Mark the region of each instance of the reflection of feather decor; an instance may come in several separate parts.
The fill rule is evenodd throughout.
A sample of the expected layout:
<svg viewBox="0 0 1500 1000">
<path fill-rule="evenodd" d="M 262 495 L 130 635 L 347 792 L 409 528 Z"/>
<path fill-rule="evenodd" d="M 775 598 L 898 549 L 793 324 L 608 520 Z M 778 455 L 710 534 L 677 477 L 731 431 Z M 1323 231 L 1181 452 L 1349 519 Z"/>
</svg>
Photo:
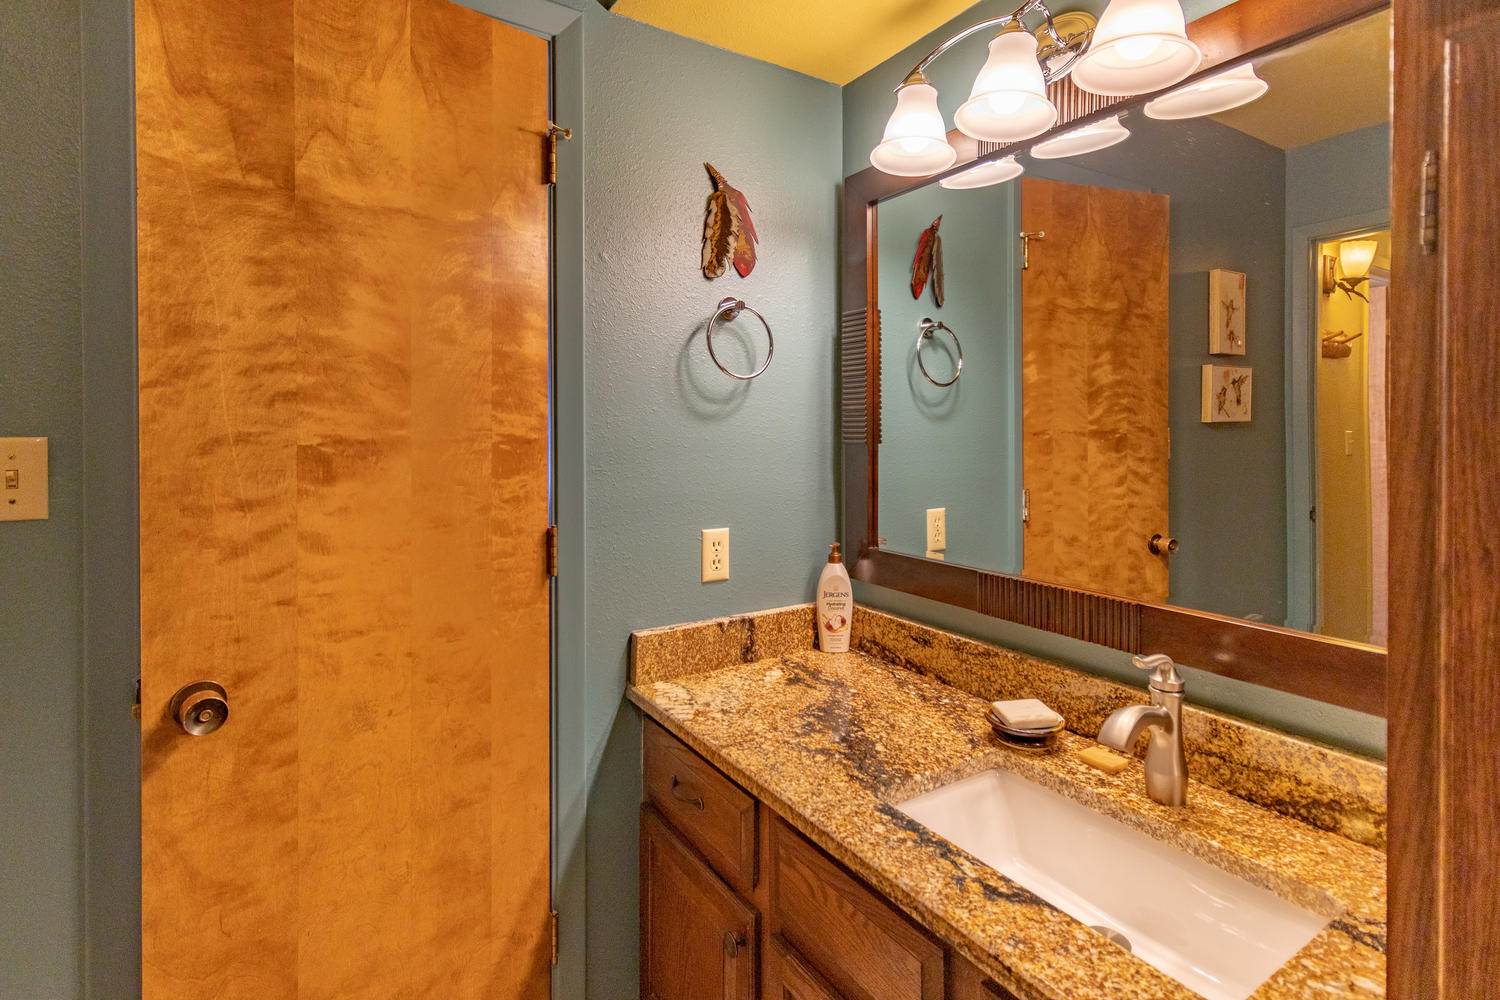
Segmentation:
<svg viewBox="0 0 1500 1000">
<path fill-rule="evenodd" d="M 758 238 L 747 201 L 742 193 L 731 186 L 711 164 L 704 163 L 716 189 L 708 197 L 703 240 L 702 267 L 705 277 L 712 279 L 722 275 L 731 259 L 737 272 L 743 277 L 750 274 L 756 263 L 756 245 Z"/>
<path fill-rule="evenodd" d="M 942 219 L 941 214 L 919 237 L 912 265 L 911 290 L 914 299 L 919 299 L 930 277 L 933 281 L 934 297 L 937 304 L 941 306 L 943 296 L 941 270 L 941 243 L 938 232 Z"/>
</svg>

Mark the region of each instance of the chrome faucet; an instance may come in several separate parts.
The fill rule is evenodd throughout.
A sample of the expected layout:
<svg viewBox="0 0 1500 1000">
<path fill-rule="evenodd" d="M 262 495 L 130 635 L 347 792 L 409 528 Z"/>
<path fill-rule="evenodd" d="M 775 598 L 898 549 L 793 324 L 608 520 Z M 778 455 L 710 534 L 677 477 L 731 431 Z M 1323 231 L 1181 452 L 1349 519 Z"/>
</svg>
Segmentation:
<svg viewBox="0 0 1500 1000">
<path fill-rule="evenodd" d="M 1171 806 L 1185 806 L 1187 797 L 1187 764 L 1183 745 L 1181 713 L 1185 686 L 1171 658 L 1162 653 L 1147 656 L 1134 656 L 1131 663 L 1139 669 L 1152 671 L 1148 686 L 1151 701 L 1150 705 L 1132 705 L 1115 711 L 1104 722 L 1097 737 L 1099 742 L 1115 750 L 1129 753 L 1141 735 L 1150 729 L 1150 739 L 1145 758 L 1146 791 L 1154 801 Z"/>
</svg>

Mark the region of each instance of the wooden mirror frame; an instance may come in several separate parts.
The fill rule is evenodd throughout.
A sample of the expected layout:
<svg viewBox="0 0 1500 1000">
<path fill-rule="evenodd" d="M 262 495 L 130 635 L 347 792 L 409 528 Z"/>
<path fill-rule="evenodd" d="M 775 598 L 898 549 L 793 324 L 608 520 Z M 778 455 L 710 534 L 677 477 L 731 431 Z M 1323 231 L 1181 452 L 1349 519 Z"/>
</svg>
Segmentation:
<svg viewBox="0 0 1500 1000">
<path fill-rule="evenodd" d="M 843 540 L 854 579 L 1129 653 L 1164 652 L 1183 664 L 1238 680 L 1385 717 L 1388 657 L 1382 648 L 1176 606 L 1153 604 L 890 551 L 879 546 L 878 501 L 878 451 L 881 438 L 880 361 L 876 219 L 878 202 L 926 185 L 984 159 L 998 158 L 1066 129 L 1107 117 L 1144 101 L 1144 97 L 1113 99 L 1087 94 L 1065 79 L 1048 87 L 1060 117 L 1053 130 L 1026 143 L 1004 147 L 978 143 L 954 128 L 947 135 L 960 157 L 948 172 L 921 178 L 895 177 L 871 167 L 844 179 L 843 195 L 841 299 L 846 306 L 840 321 L 843 500 Z M 1188 33 L 1205 54 L 1195 78 L 1222 64 L 1263 55 L 1389 7 L 1389 0 L 1239 0 L 1188 25 Z"/>
</svg>

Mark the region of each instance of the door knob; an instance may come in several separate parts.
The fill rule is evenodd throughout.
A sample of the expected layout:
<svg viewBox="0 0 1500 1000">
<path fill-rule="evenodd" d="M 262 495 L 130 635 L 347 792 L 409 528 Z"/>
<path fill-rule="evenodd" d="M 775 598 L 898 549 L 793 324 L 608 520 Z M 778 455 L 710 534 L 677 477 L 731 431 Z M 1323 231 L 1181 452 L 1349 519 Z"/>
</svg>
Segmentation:
<svg viewBox="0 0 1500 1000">
<path fill-rule="evenodd" d="M 1148 549 L 1153 554 L 1171 556 L 1178 551 L 1180 544 L 1177 539 L 1157 533 L 1152 536 L 1148 543 Z"/>
<path fill-rule="evenodd" d="M 218 730 L 227 720 L 229 713 L 227 693 L 221 685 L 210 681 L 198 681 L 184 686 L 172 698 L 168 712 L 188 735 L 201 736 L 210 734 Z"/>
</svg>

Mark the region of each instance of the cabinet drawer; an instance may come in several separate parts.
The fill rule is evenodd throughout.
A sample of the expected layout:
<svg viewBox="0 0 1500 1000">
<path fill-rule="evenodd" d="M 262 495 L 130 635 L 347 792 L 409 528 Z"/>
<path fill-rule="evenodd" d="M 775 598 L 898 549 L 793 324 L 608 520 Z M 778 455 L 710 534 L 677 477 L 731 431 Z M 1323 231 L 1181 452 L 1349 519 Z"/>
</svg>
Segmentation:
<svg viewBox="0 0 1500 1000">
<path fill-rule="evenodd" d="M 740 900 L 668 826 L 651 806 L 645 805 L 641 813 L 641 996 L 646 1000 L 754 1000 L 757 947 L 757 915 L 749 905 Z"/>
<path fill-rule="evenodd" d="M 832 987 L 779 937 L 771 939 L 766 956 L 764 993 L 761 1000 L 843 1000 Z"/>
<path fill-rule="evenodd" d="M 644 731 L 644 785 L 647 798 L 700 853 L 727 882 L 746 895 L 756 883 L 756 801 L 675 737 L 654 722 L 647 722 Z"/>
<path fill-rule="evenodd" d="M 772 820 L 769 868 L 770 890 L 770 931 L 802 957 L 843 1000 L 942 1000 L 944 989 L 944 949 L 881 898 L 870 891 L 780 819 Z M 767 1000 L 784 1000 L 776 995 Z"/>
</svg>

